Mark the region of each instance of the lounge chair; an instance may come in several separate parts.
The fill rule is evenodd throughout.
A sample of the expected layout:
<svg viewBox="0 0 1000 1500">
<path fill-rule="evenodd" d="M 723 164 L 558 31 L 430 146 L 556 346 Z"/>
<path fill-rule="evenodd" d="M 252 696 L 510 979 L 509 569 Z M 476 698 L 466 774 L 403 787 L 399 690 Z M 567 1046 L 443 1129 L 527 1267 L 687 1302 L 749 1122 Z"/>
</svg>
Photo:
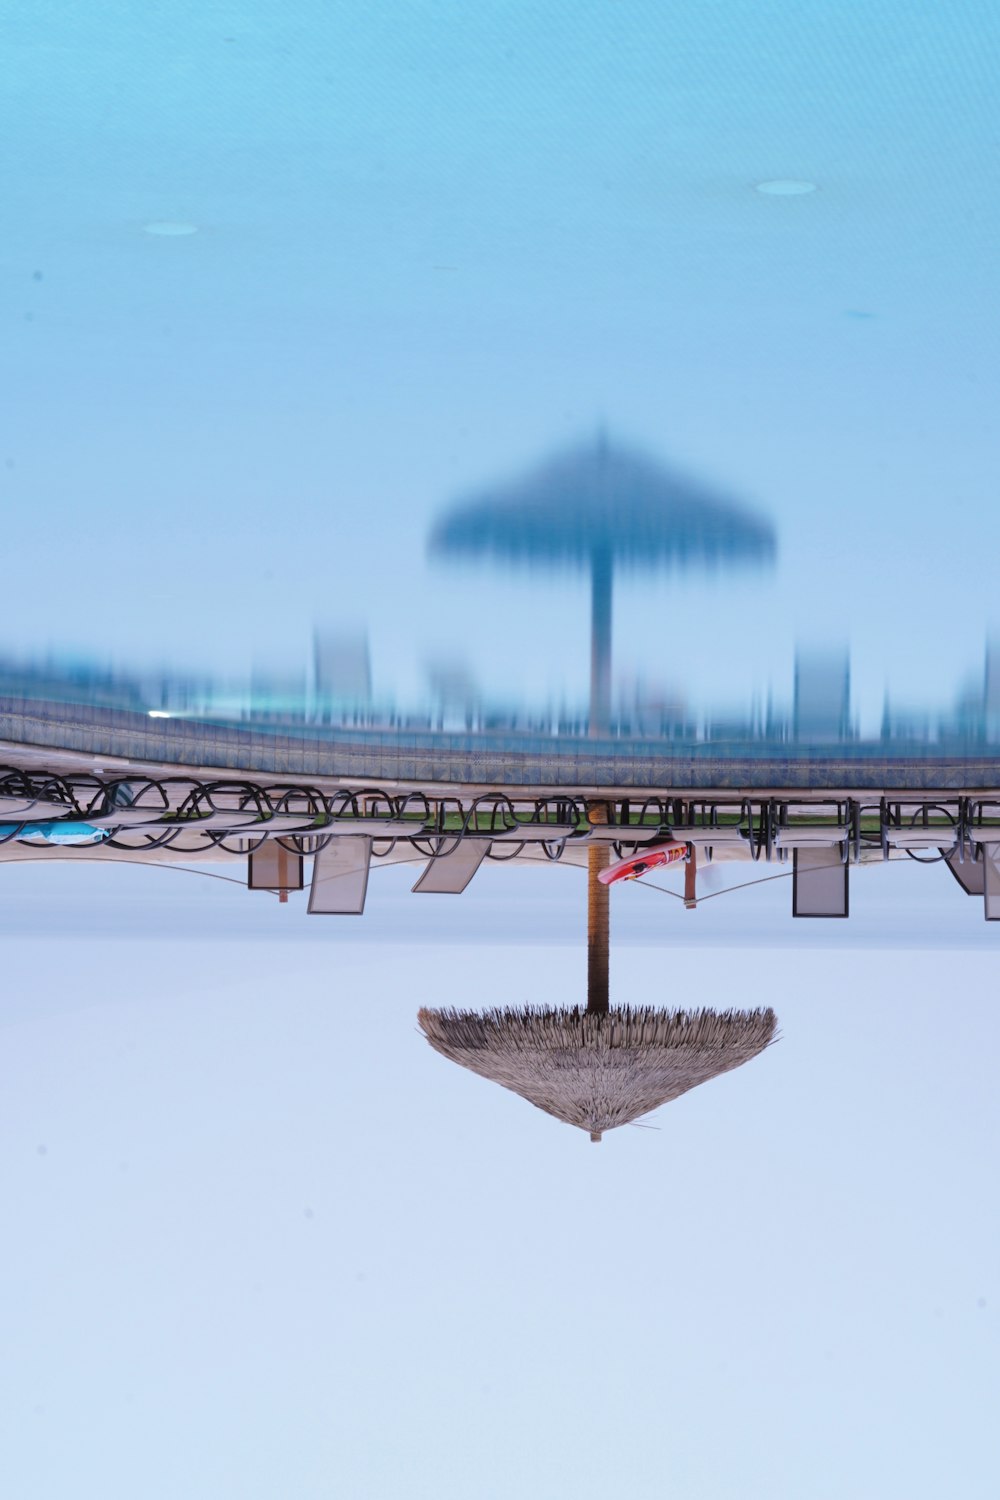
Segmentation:
<svg viewBox="0 0 1000 1500">
<path fill-rule="evenodd" d="M 560 842 L 575 835 L 577 831 L 577 824 L 565 823 L 526 822 L 509 827 L 505 827 L 497 831 L 484 831 L 480 833 L 472 831 L 464 836 L 468 838 L 484 838 L 491 842 L 533 842 L 537 843 Z"/>
<path fill-rule="evenodd" d="M 714 851 L 718 849 L 742 847 L 748 850 L 752 857 L 756 858 L 755 845 L 749 833 L 743 827 L 732 825 L 709 826 L 673 824 L 664 838 L 680 842 L 685 842 L 704 853 L 706 862 L 710 862 Z"/>
<path fill-rule="evenodd" d="M 394 839 L 403 836 L 412 837 L 423 833 L 423 826 L 417 822 L 372 818 L 342 818 L 319 825 L 306 814 L 275 813 L 246 825 L 234 825 L 231 831 L 234 837 L 325 839 L 332 837 L 365 837 Z"/>
<path fill-rule="evenodd" d="M 851 857 L 852 847 L 857 860 L 860 823 L 856 804 L 849 802 L 831 800 L 806 806 L 772 803 L 768 813 L 767 839 L 769 856 L 776 849 L 782 859 L 787 851 L 818 852 L 829 851 L 822 860 L 824 866 L 832 866 L 837 860 L 846 865 Z"/>
<path fill-rule="evenodd" d="M 826 848 L 835 847 L 840 850 L 842 860 L 849 845 L 851 830 L 848 824 L 828 824 L 826 825 L 787 825 L 776 830 L 774 836 L 774 847 L 787 850 Z"/>
<path fill-rule="evenodd" d="M 898 829 L 890 827 L 886 829 L 886 843 L 889 849 L 897 849 L 905 851 L 921 851 L 941 853 L 947 856 L 958 848 L 958 831 L 956 826 L 921 827 L 915 826 L 910 828 Z"/>
<path fill-rule="evenodd" d="M 650 825 L 643 826 L 637 825 L 595 824 L 589 826 L 581 841 L 585 843 L 617 843 L 628 845 L 649 842 L 670 837 L 661 827 Z"/>
<path fill-rule="evenodd" d="M 237 812 L 212 812 L 202 816 L 177 817 L 176 812 L 168 813 L 165 809 L 128 807 L 87 817 L 87 821 L 94 827 L 111 829 L 120 828 L 135 831 L 150 831 L 161 832 L 170 830 L 223 831 L 239 832 L 244 828 L 260 823 L 260 817 L 255 809 L 242 814 Z"/>
<path fill-rule="evenodd" d="M 884 857 L 888 859 L 890 850 L 895 849 L 918 856 L 922 852 L 944 859 L 950 854 L 963 852 L 962 843 L 963 813 L 961 805 L 955 815 L 939 804 L 927 805 L 920 811 L 911 812 L 907 823 L 903 823 L 905 804 L 896 803 L 891 805 L 884 799 L 880 810 L 881 838 Z M 929 820 L 933 812 L 944 820 L 935 824 Z"/>
<path fill-rule="evenodd" d="M 22 820 L 43 821 L 52 818 L 74 815 L 74 808 L 70 805 L 46 799 L 33 799 L 29 797 L 21 797 L 1 796 L 0 801 L 0 816 L 9 821 L 18 821 Z"/>
<path fill-rule="evenodd" d="M 726 803 L 720 807 L 712 804 L 688 804 L 687 809 L 688 822 L 681 821 L 680 816 L 684 810 L 683 804 L 678 804 L 675 809 L 678 816 L 675 820 L 668 820 L 668 831 L 660 830 L 661 837 L 688 843 L 693 849 L 703 851 L 706 862 L 711 861 L 713 850 L 744 847 L 755 861 L 760 854 L 765 830 L 769 823 L 766 811 L 762 806 L 755 815 L 754 807 L 750 802 L 744 801 L 738 804 Z M 727 816 L 738 814 L 737 822 L 718 823 L 717 819 L 720 811 Z"/>
<path fill-rule="evenodd" d="M 419 837 L 426 833 L 425 823 L 419 821 L 390 818 L 339 817 L 321 826 L 308 829 L 309 836 L 320 837 L 331 836 L 352 836 L 358 834 L 375 838 Z"/>
</svg>

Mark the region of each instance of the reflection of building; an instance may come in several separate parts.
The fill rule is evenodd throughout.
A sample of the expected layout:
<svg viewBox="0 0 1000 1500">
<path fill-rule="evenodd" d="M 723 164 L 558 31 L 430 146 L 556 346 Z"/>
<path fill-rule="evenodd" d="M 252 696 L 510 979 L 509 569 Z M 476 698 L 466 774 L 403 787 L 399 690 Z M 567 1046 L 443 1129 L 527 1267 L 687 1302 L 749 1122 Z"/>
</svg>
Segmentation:
<svg viewBox="0 0 1000 1500">
<path fill-rule="evenodd" d="M 267 664 L 255 664 L 251 671 L 250 688 L 250 713 L 256 717 L 268 722 L 279 722 L 291 715 L 301 711 L 305 696 L 305 673 L 301 670 L 290 670 L 284 667 Z"/>
<path fill-rule="evenodd" d="M 361 708 L 370 704 L 372 693 L 370 652 L 366 634 L 360 631 L 353 633 L 326 631 L 316 631 L 313 640 L 313 663 L 315 700 L 321 706 L 348 705 L 353 708 Z"/>
<path fill-rule="evenodd" d="M 427 664 L 427 674 L 431 697 L 431 706 L 434 718 L 439 728 L 456 726 L 471 729 L 478 716 L 481 703 L 481 695 L 474 675 L 465 663 L 457 660 L 436 659 Z"/>
<path fill-rule="evenodd" d="M 488 765 L 489 735 L 507 736 L 506 750 L 522 755 L 538 771 L 523 778 L 548 784 L 587 783 L 595 777 L 553 775 L 548 761 L 566 765 L 591 755 L 580 742 L 593 736 L 585 704 L 561 699 L 547 705 L 495 702 L 484 696 L 471 667 L 457 660 L 435 660 L 427 665 L 428 690 L 415 706 L 373 699 L 369 645 L 364 633 L 319 632 L 314 639 L 311 666 L 277 660 L 255 665 L 249 680 L 170 671 L 131 671 L 51 657 L 31 662 L 0 658 L 0 701 L 118 710 L 280 731 L 282 726 L 329 736 L 340 727 L 363 731 L 378 741 L 378 761 L 396 761 L 397 735 L 429 735 L 420 763 L 432 763 L 441 743 L 433 735 L 461 731 L 481 737 L 478 768 Z M 672 764 L 689 753 L 702 761 L 708 749 L 722 763 L 744 755 L 761 764 L 771 755 L 783 761 L 792 745 L 799 757 L 821 748 L 828 757 L 841 745 L 851 765 L 890 752 L 911 755 L 926 746 L 936 755 L 954 757 L 1000 745 L 1000 644 L 988 644 L 984 668 L 956 694 L 951 707 L 913 709 L 886 698 L 880 729 L 862 736 L 852 718 L 850 661 L 845 648 L 797 650 L 792 694 L 785 698 L 768 690 L 766 710 L 759 702 L 729 707 L 693 706 L 675 691 L 622 680 L 608 734 L 617 756 L 631 740 L 660 767 L 647 766 L 643 785 L 663 784 Z M 686 786 L 705 785 L 700 773 L 683 781 Z M 598 765 L 607 760 L 607 752 L 593 751 Z M 837 784 L 861 785 L 850 775 Z"/>
<path fill-rule="evenodd" d="M 991 638 L 986 645 L 983 693 L 982 718 L 985 737 L 991 741 L 995 741 L 1000 733 L 1000 641 Z"/>
<path fill-rule="evenodd" d="M 851 738 L 850 703 L 850 668 L 849 655 L 846 649 L 800 649 L 796 651 L 794 686 L 793 735 L 796 740 L 808 740 L 814 742 L 844 741 Z"/>
</svg>

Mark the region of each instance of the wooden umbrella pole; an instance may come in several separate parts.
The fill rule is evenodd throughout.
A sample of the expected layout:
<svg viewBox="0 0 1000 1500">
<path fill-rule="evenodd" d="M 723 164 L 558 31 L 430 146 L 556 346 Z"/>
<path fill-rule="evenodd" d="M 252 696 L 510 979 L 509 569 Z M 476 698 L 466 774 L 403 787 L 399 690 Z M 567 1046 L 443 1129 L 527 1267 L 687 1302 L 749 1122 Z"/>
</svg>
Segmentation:
<svg viewBox="0 0 1000 1500">
<path fill-rule="evenodd" d="M 685 909 L 694 910 L 697 903 L 696 888 L 697 852 L 695 847 L 690 846 L 687 861 L 685 865 L 684 900 Z"/>
<path fill-rule="evenodd" d="M 599 881 L 598 874 L 608 866 L 610 853 L 606 844 L 592 844 L 588 849 L 588 969 L 587 1014 L 608 1014 L 609 1005 L 609 887 Z M 607 821 L 606 810 L 603 804 L 591 803 L 588 809 L 591 823 L 603 823 Z"/>
</svg>

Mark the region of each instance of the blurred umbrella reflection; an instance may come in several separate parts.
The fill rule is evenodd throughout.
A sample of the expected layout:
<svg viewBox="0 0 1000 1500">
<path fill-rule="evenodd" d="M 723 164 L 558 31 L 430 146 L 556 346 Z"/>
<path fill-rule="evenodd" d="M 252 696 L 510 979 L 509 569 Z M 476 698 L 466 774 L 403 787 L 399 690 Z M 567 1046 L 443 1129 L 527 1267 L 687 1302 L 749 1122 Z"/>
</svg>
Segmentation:
<svg viewBox="0 0 1000 1500">
<path fill-rule="evenodd" d="M 493 555 L 516 562 L 542 563 L 588 569 L 592 581 L 590 731 L 595 736 L 608 732 L 610 714 L 612 577 L 615 566 L 652 567 L 762 563 L 773 559 L 776 543 L 771 526 L 695 481 L 624 448 L 611 445 L 603 435 L 595 442 L 558 456 L 509 486 L 485 491 L 441 520 L 431 536 L 431 551 L 443 555 Z"/>
</svg>

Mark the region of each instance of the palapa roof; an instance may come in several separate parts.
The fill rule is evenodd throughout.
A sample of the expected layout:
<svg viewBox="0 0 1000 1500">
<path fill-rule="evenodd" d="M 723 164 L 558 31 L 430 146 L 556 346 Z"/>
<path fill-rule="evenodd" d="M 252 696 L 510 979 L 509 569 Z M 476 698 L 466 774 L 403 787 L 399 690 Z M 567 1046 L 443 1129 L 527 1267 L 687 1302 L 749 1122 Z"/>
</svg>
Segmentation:
<svg viewBox="0 0 1000 1500">
<path fill-rule="evenodd" d="M 602 1132 L 631 1122 L 697 1086 L 750 1060 L 775 1040 L 775 1011 L 668 1011 L 651 1008 L 613 1010 L 603 1016 L 575 1010 L 489 1010 L 484 1013 L 423 1008 L 418 1021 L 430 1045 L 442 1055 L 520 1095 L 542 1111 L 587 1131 L 598 1141 Z"/>
<path fill-rule="evenodd" d="M 540 561 L 583 566 L 602 556 L 633 567 L 771 561 L 775 552 L 775 536 L 771 524 L 682 473 L 602 438 L 559 455 L 509 485 L 482 491 L 442 518 L 431 535 L 430 551 L 445 554 L 491 553 L 518 562 Z"/>
</svg>

